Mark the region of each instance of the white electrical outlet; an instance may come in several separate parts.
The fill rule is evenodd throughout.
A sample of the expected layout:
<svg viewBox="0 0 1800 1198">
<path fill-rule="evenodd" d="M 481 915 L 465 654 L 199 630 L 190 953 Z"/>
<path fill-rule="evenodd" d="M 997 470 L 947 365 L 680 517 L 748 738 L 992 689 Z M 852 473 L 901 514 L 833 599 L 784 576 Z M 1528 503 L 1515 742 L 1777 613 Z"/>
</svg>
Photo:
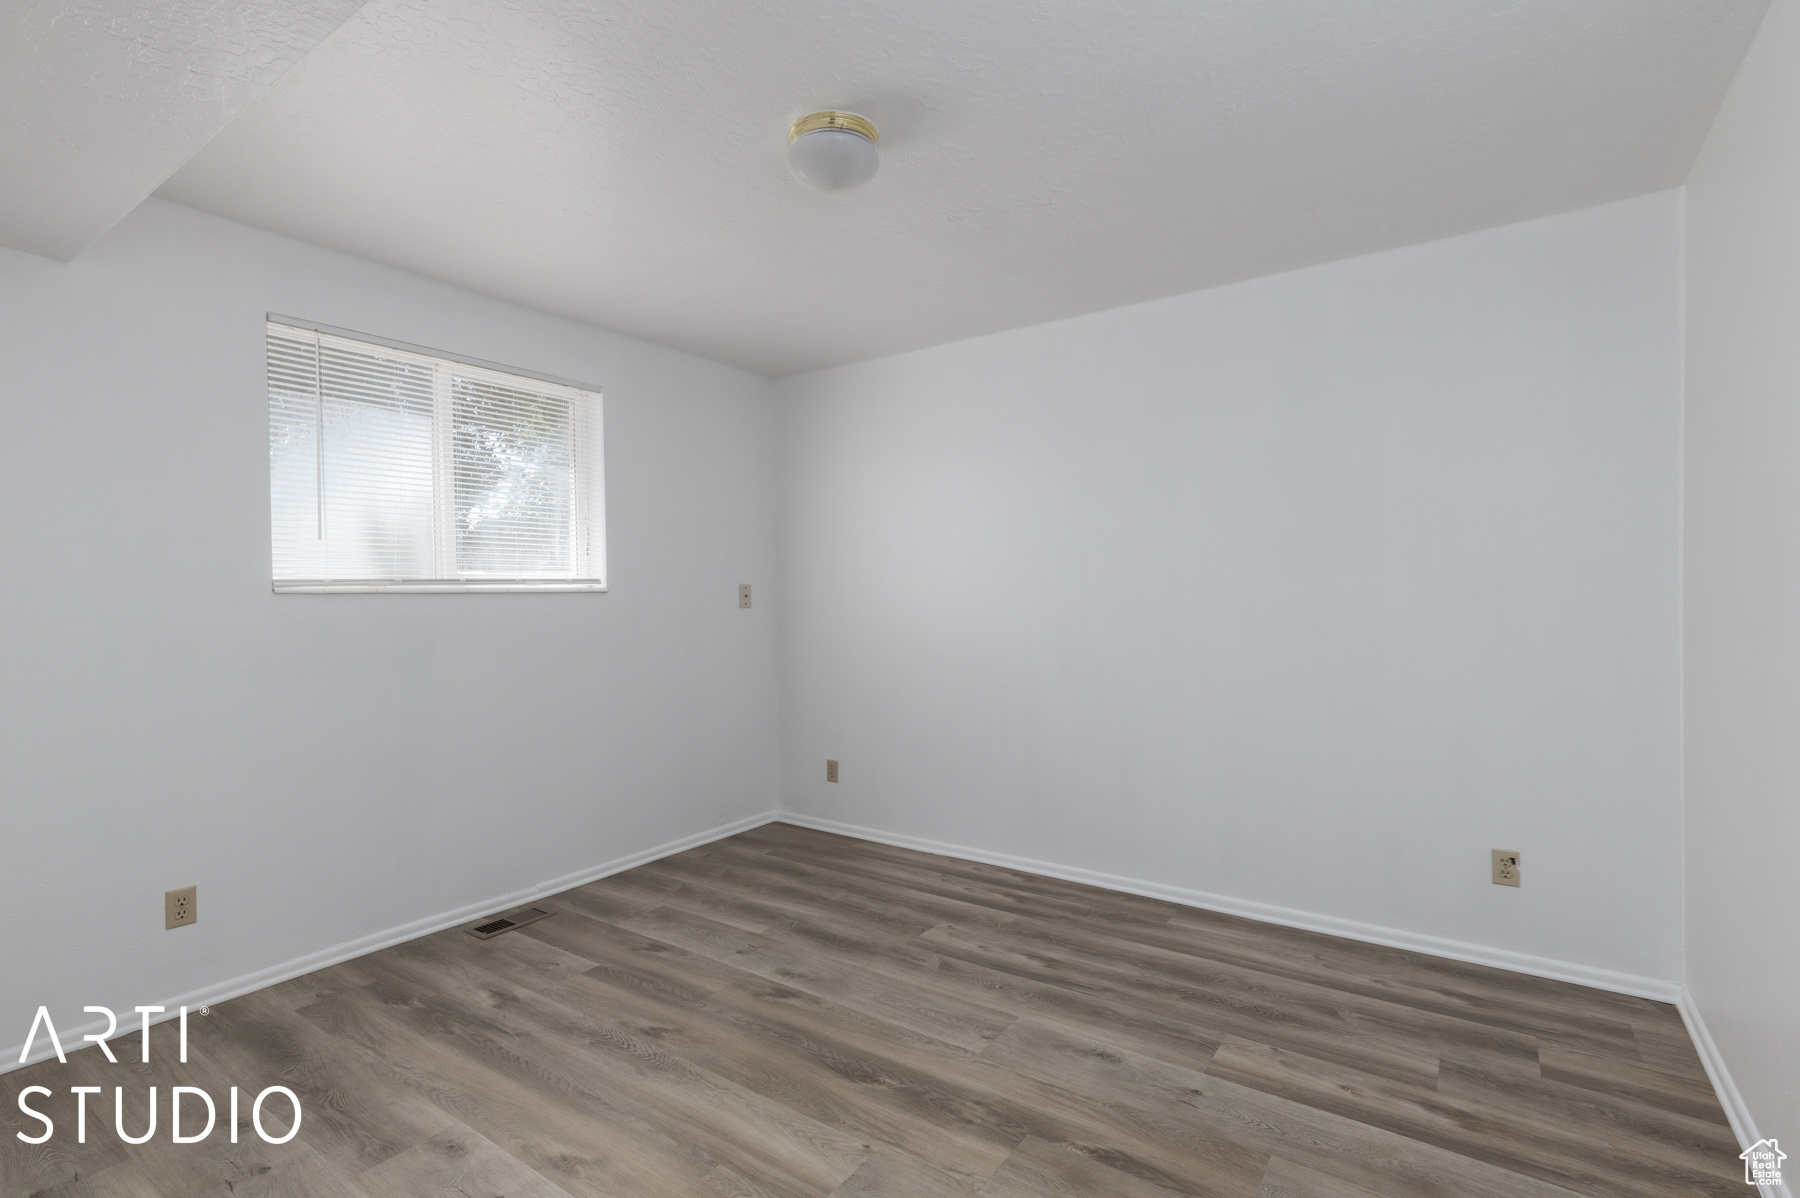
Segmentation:
<svg viewBox="0 0 1800 1198">
<path fill-rule="evenodd" d="M 1520 855 L 1518 851 L 1494 849 L 1492 853 L 1492 880 L 1494 884 L 1513 887 L 1521 886 Z"/>
</svg>

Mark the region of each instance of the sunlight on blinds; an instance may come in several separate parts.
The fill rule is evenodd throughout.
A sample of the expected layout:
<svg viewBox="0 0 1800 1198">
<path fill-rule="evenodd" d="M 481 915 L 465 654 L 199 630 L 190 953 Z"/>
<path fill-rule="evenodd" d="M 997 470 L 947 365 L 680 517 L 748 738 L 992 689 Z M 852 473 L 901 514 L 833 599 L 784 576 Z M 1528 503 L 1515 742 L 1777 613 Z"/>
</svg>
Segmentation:
<svg viewBox="0 0 1800 1198">
<path fill-rule="evenodd" d="M 599 397 L 596 393 L 271 321 L 267 339 L 273 575 L 276 590 L 538 590 L 601 589 Z"/>
<path fill-rule="evenodd" d="M 457 554 L 464 570 L 500 574 L 527 574 L 553 569 L 568 556 L 574 510 L 571 461 L 573 405 L 526 391 L 456 377 L 452 383 L 455 507 Z"/>
</svg>

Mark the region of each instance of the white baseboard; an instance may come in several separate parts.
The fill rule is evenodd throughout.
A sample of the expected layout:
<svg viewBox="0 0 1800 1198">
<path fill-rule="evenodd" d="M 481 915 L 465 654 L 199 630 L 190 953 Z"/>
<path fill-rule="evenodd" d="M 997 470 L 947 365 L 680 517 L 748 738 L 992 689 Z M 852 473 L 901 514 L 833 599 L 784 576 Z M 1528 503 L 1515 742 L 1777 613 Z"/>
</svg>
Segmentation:
<svg viewBox="0 0 1800 1198">
<path fill-rule="evenodd" d="M 192 1009 L 222 1002 L 333 965 L 579 886 L 777 820 L 782 814 L 770 810 L 510 893 L 394 927 L 160 1001 L 169 1013 L 153 1023 L 174 1018 L 182 1005 Z M 65 1051 L 84 1046 L 83 1036 L 104 1031 L 106 1022 L 97 1019 L 83 1025 L 57 1029 Z M 0 1051 L 0 1074 L 23 1067 L 19 1059 L 25 1047 L 23 1042 Z M 55 1049 L 41 1033 L 25 1065 L 56 1056 Z"/>
<path fill-rule="evenodd" d="M 1162 884 L 877 830 L 785 810 L 777 817 L 778 821 L 866 840 L 988 864 L 1282 925 L 1675 1004 L 1682 994 L 1679 982 L 1621 973 L 1587 965 L 1547 958 Z"/>
<path fill-rule="evenodd" d="M 1746 1149 L 1763 1138 L 1717 1047 L 1691 994 L 1684 988 L 1680 996 L 1678 1007 L 1706 1071 L 1741 1147 Z M 1763 1198 L 1793 1198 L 1785 1179 L 1781 1185 L 1758 1187 Z"/>
</svg>

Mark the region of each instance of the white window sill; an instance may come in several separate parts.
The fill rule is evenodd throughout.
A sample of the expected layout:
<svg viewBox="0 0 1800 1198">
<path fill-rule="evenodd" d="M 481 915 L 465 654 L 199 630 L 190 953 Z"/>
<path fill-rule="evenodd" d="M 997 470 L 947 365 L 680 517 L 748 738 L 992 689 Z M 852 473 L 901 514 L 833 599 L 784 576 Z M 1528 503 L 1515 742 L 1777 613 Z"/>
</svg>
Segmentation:
<svg viewBox="0 0 1800 1198">
<path fill-rule="evenodd" d="M 470 579 L 466 580 L 277 580 L 272 583 L 272 590 L 278 594 L 398 593 L 466 594 L 546 592 L 552 593 L 605 592 L 608 586 L 601 580 Z"/>
</svg>

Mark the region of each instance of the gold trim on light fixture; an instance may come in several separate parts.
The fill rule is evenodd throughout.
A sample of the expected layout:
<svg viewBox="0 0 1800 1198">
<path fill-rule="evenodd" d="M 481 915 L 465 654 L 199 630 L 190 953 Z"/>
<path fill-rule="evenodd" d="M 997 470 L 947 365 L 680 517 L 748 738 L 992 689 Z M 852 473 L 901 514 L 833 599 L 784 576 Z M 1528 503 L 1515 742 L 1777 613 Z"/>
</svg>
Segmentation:
<svg viewBox="0 0 1800 1198">
<path fill-rule="evenodd" d="M 790 143 L 805 134 L 823 129 L 839 129 L 859 134 L 878 146 L 879 138 L 875 125 L 857 114 L 836 111 L 821 111 L 808 114 L 797 119 L 790 128 Z"/>
</svg>

